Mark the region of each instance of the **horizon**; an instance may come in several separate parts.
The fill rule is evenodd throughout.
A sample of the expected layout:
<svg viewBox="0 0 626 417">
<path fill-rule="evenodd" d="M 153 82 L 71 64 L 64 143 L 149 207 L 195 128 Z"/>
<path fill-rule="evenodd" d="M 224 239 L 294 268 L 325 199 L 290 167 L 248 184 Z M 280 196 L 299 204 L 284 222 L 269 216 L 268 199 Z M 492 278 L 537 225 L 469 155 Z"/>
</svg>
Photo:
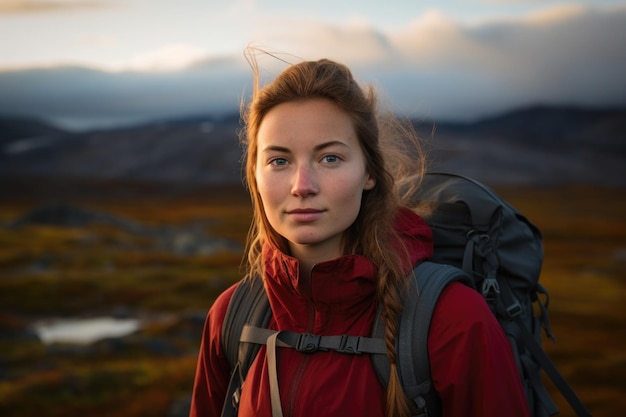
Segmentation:
<svg viewBox="0 0 626 417">
<path fill-rule="evenodd" d="M 206 123 L 219 123 L 231 121 L 235 118 L 239 118 L 241 113 L 236 109 L 229 111 L 224 111 L 204 113 L 192 113 L 135 120 L 127 123 L 120 122 L 103 126 L 96 123 L 93 127 L 89 126 L 82 128 L 69 127 L 43 117 L 0 113 L 0 122 L 15 122 L 38 123 L 68 133 L 87 133 L 95 131 L 121 130 L 142 128 L 157 125 L 167 126 L 172 124 L 197 122 L 201 124 Z M 626 105 L 606 106 L 555 104 L 546 104 L 539 103 L 526 105 L 504 110 L 497 110 L 493 113 L 489 113 L 477 118 L 470 120 L 459 119 L 429 118 L 416 115 L 407 118 L 414 123 L 432 123 L 439 126 L 469 126 L 531 111 L 538 111 L 545 112 L 556 111 L 592 113 L 617 112 L 626 112 Z M 404 118 L 404 115 L 392 114 L 398 118 Z"/>
</svg>

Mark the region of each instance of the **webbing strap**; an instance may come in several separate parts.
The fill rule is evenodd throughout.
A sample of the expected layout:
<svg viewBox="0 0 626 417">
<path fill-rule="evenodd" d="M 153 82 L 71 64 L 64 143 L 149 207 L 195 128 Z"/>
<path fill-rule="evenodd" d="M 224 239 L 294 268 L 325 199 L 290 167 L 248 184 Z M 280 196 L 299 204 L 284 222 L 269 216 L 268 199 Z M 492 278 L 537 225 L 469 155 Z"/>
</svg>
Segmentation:
<svg viewBox="0 0 626 417">
<path fill-rule="evenodd" d="M 540 346 L 535 340 L 519 316 L 513 319 L 520 329 L 520 333 L 523 338 L 524 344 L 546 373 L 579 417 L 591 417 L 591 415 L 582 403 L 576 394 Z"/>
<path fill-rule="evenodd" d="M 275 341 L 275 346 L 292 348 L 305 353 L 312 353 L 319 350 L 322 351 L 333 350 L 340 353 L 355 354 L 369 353 L 386 355 L 386 349 L 384 339 L 348 335 L 326 336 L 320 336 L 308 333 L 300 333 L 289 331 L 279 331 L 248 325 L 244 325 L 240 339 L 241 342 L 245 342 L 259 344 L 267 344 L 267 342 L 272 335 L 278 334 Z"/>
<path fill-rule="evenodd" d="M 342 353 L 358 354 L 365 353 L 386 353 L 384 340 L 357 336 L 344 335 L 336 336 L 319 336 L 307 333 L 300 333 L 288 331 L 277 331 L 248 325 L 244 325 L 241 336 L 240 341 L 258 344 L 265 344 L 267 348 L 267 358 L 270 388 L 270 394 L 272 413 L 272 417 L 283 417 L 277 369 L 277 347 L 284 347 L 293 348 L 301 352 L 310 353 L 320 350 L 332 350 Z"/>
<path fill-rule="evenodd" d="M 550 396 L 542 381 L 539 365 L 530 357 L 527 355 L 522 355 L 520 358 L 521 365 L 526 373 L 530 387 L 536 396 L 540 405 L 550 417 L 559 413 L 558 408 Z M 538 406 L 537 401 L 533 402 L 533 407 L 537 408 Z"/>
<path fill-rule="evenodd" d="M 269 376 L 270 386 L 270 395 L 272 411 L 272 417 L 283 417 L 278 378 L 277 371 L 277 366 L 276 347 L 278 338 L 280 333 L 279 332 L 275 332 L 266 339 L 267 349 L 267 356 Z"/>
<path fill-rule="evenodd" d="M 540 319 L 544 330 L 547 337 L 551 339 L 553 343 L 556 343 L 556 338 L 552 332 L 548 315 L 549 295 L 546 289 L 542 285 L 538 283 L 537 286 L 537 304 L 540 309 Z M 545 299 L 544 303 L 541 300 L 539 294 L 543 295 Z"/>
</svg>

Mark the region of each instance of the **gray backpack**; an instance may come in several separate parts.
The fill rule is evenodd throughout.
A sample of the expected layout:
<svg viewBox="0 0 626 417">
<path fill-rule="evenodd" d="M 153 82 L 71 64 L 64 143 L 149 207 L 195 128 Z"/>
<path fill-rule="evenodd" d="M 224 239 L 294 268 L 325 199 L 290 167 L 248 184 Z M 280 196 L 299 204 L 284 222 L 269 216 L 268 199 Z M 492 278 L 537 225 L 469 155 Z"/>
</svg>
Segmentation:
<svg viewBox="0 0 626 417">
<path fill-rule="evenodd" d="M 514 208 L 486 186 L 466 177 L 444 173 L 427 173 L 416 200 L 432 203 L 433 212 L 426 220 L 433 230 L 435 251 L 432 261 L 420 263 L 414 269 L 415 280 L 410 280 L 411 286 L 401 317 L 396 347 L 401 381 L 406 395 L 413 400 L 415 416 L 441 416 L 441 405 L 431 383 L 427 339 L 431 316 L 441 291 L 451 282 L 460 281 L 481 293 L 509 339 L 518 367 L 532 417 L 544 417 L 557 414 L 558 410 L 542 383 L 542 370 L 547 374 L 578 416 L 591 416 L 541 347 L 541 328 L 554 341 L 547 316 L 548 292 L 538 283 L 543 259 L 543 247 L 539 230 Z M 384 326 L 378 313 L 371 337 L 359 337 L 346 335 L 326 336 L 288 332 L 277 333 L 267 328 L 272 313 L 261 280 L 247 278 L 240 282 L 232 297 L 225 318 L 222 333 L 222 341 L 232 372 L 230 384 L 222 416 L 236 416 L 240 391 L 247 372 L 261 344 L 272 343 L 310 353 L 320 349 L 329 349 L 348 354 L 367 353 L 371 355 L 374 367 L 382 383 L 386 385 L 389 378 L 389 370 L 384 343 Z M 533 305 L 537 306 L 538 315 L 533 312 Z M 271 391 L 278 391 L 277 387 L 271 385 Z"/>
</svg>

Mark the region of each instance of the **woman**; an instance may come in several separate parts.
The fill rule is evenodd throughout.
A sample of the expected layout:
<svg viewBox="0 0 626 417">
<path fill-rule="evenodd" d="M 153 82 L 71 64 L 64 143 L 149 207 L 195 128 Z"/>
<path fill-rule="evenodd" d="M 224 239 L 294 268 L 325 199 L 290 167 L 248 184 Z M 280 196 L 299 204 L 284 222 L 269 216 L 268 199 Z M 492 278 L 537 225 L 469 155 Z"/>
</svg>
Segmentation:
<svg viewBox="0 0 626 417">
<path fill-rule="evenodd" d="M 328 60 L 293 64 L 263 89 L 258 89 L 258 71 L 255 66 L 255 93 L 245 113 L 246 176 L 253 203 L 254 214 L 247 249 L 248 274 L 263 280 L 273 313 L 269 328 L 322 335 L 370 335 L 377 308 L 380 304 L 386 328 L 385 341 L 391 372 L 388 386 L 381 386 L 368 355 L 350 355 L 324 350 L 309 354 L 290 349 L 277 349 L 277 367 L 280 408 L 284 416 L 410 416 L 410 406 L 399 381 L 395 356 L 396 319 L 402 311 L 402 298 L 412 266 L 432 256 L 431 230 L 417 213 L 406 208 L 406 198 L 418 184 L 425 166 L 419 147 L 407 148 L 407 138 L 394 142 L 389 132 L 394 124 L 382 123 L 376 112 L 374 92 L 360 88 L 347 67 Z M 528 416 L 527 405 L 508 341 L 479 294 L 455 282 L 444 291 L 434 312 L 428 343 L 433 385 L 441 400 L 444 417 L 491 416 Z M 235 288 L 231 287 L 217 299 L 207 316 L 198 363 L 190 416 L 220 416 L 231 372 L 221 346 L 221 329 L 227 305 Z M 248 373 L 241 394 L 238 416 L 272 416 L 266 345 L 262 346 Z M 407 161 L 418 161 L 418 167 L 406 165 Z"/>
</svg>

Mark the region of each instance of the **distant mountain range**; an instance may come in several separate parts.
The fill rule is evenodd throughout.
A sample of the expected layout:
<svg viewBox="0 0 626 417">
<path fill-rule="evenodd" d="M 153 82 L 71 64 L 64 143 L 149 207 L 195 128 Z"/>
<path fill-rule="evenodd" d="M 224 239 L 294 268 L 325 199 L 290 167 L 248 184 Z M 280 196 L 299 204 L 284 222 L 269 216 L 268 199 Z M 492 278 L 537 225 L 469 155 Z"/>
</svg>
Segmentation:
<svg viewBox="0 0 626 417">
<path fill-rule="evenodd" d="M 469 123 L 454 123 L 426 121 L 415 121 L 416 130 L 424 137 L 432 162 L 431 169 L 451 171 L 472 176 L 491 185 L 526 184 L 544 185 L 567 184 L 591 184 L 626 187 L 626 109 L 589 109 L 535 106 Z M 129 180 L 198 183 L 232 183 L 240 181 L 241 150 L 238 135 L 241 126 L 237 115 L 219 118 L 199 117 L 162 121 L 133 127 L 83 132 L 69 132 L 39 120 L 0 117 L 0 179 L 18 176 Z"/>
</svg>

